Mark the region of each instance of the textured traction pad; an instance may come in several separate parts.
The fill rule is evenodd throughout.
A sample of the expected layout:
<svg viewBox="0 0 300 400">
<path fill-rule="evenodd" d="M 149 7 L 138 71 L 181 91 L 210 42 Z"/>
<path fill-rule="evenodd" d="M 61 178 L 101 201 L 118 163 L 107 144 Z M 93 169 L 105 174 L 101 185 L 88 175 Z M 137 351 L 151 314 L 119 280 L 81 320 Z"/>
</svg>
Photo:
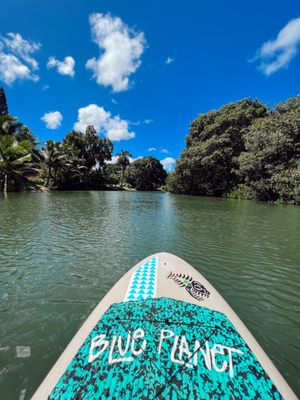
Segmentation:
<svg viewBox="0 0 300 400">
<path fill-rule="evenodd" d="M 94 328 L 50 395 L 49 399 L 152 399 L 156 398 L 176 400 L 185 399 L 283 399 L 276 388 L 252 352 L 225 315 L 203 307 L 167 298 L 160 298 L 119 303 L 111 306 Z"/>
<path fill-rule="evenodd" d="M 131 279 L 124 301 L 140 300 L 141 299 L 156 298 L 157 274 L 157 264 L 158 260 L 157 257 L 152 257 L 143 264 L 136 269 Z"/>
</svg>

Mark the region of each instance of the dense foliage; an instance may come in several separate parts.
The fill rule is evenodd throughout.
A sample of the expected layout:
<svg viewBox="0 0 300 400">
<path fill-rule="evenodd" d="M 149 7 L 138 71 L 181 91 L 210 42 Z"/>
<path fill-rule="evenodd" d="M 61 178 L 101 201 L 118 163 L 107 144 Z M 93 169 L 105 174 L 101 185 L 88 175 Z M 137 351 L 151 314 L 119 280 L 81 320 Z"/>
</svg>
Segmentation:
<svg viewBox="0 0 300 400">
<path fill-rule="evenodd" d="M 56 189 L 100 189 L 104 187 L 105 181 L 104 174 L 105 162 L 111 159 L 113 147 L 111 142 L 107 139 L 100 138 L 92 126 L 88 126 L 85 133 L 77 132 L 68 133 L 62 142 L 55 142 L 49 139 L 41 149 L 35 149 L 36 153 L 36 172 L 33 182 L 38 182 L 47 188 Z"/>
<path fill-rule="evenodd" d="M 27 177 L 35 173 L 34 167 L 36 158 L 35 145 L 35 140 L 32 134 L 28 128 L 18 121 L 15 117 L 6 114 L 4 115 L 0 115 L 0 191 L 16 190 L 24 186 L 24 185 L 31 186 L 31 182 Z"/>
<path fill-rule="evenodd" d="M 219 110 L 200 115 L 190 124 L 190 132 L 186 139 L 186 147 L 177 161 L 175 171 L 168 179 L 168 184 L 171 192 L 203 195 L 224 196 L 243 198 L 300 203 L 300 98 L 298 97 L 279 104 L 275 110 L 269 109 L 259 101 L 246 99 L 226 105 Z"/>
<path fill-rule="evenodd" d="M 127 168 L 126 175 L 126 181 L 133 187 L 138 190 L 144 191 L 149 190 L 155 190 L 164 185 L 167 174 L 159 160 L 153 157 L 144 157 L 136 160 Z"/>
<path fill-rule="evenodd" d="M 66 190 L 98 189 L 113 188 L 122 189 L 125 183 L 138 190 L 153 190 L 164 184 L 166 173 L 158 160 L 152 157 L 147 157 L 138 163 L 134 163 L 130 173 L 126 175 L 132 156 L 126 149 L 117 154 L 115 164 L 109 163 L 112 158 L 113 144 L 108 138 L 100 138 L 93 126 L 88 126 L 84 132 L 73 131 L 68 133 L 60 143 L 49 139 L 43 146 L 38 145 L 30 129 L 16 118 L 8 114 L 8 107 L 4 91 L 1 87 L 0 92 L 0 191 L 4 192 L 29 188 L 43 188 Z M 142 180 L 139 175 L 143 175 Z"/>
</svg>

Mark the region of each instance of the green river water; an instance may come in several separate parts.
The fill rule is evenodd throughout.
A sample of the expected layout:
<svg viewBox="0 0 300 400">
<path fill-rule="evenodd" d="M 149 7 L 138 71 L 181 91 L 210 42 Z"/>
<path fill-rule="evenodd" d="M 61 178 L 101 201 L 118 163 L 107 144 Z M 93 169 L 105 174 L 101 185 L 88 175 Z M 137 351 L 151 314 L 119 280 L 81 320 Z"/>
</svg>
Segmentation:
<svg viewBox="0 0 300 400">
<path fill-rule="evenodd" d="M 171 252 L 183 258 L 201 272 L 220 292 L 249 328 L 296 393 L 300 396 L 300 207 L 253 202 L 185 196 L 178 196 L 161 193 L 97 192 L 55 192 L 51 193 L 16 193 L 0 199 L 0 399 L 29 399 L 32 394 L 77 330 L 95 306 L 118 279 L 132 266 L 146 256 L 159 251 Z M 30 346 L 30 357 L 20 358 L 16 351 L 16 346 Z"/>
</svg>

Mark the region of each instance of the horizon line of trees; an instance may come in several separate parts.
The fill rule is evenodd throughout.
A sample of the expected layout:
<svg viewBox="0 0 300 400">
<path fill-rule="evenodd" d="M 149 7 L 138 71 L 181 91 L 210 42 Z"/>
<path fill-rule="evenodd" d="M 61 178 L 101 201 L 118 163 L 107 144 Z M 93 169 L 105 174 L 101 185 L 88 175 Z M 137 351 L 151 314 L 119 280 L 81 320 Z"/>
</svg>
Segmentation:
<svg viewBox="0 0 300 400">
<path fill-rule="evenodd" d="M 186 138 L 186 147 L 177 160 L 174 172 L 167 174 L 159 160 L 153 157 L 143 157 L 130 163 L 132 156 L 128 150 L 121 150 L 117 155 L 117 163 L 111 164 L 113 145 L 109 139 L 99 137 L 93 126 L 88 126 L 85 132 L 68 132 L 60 143 L 49 139 L 42 148 L 30 129 L 9 113 L 4 90 L 0 87 L 0 192 L 44 187 L 60 190 L 75 190 L 116 188 L 122 189 L 126 185 L 137 190 L 156 190 L 161 187 L 173 193 L 272 201 L 300 204 L 300 95 L 278 104 L 275 109 L 271 109 L 258 100 L 244 99 L 224 105 L 220 109 L 201 114 L 191 122 L 189 133 Z"/>
<path fill-rule="evenodd" d="M 168 175 L 167 184 L 171 192 L 197 195 L 226 197 L 233 198 L 283 202 L 300 204 L 300 95 L 278 104 L 275 109 L 271 109 L 258 100 L 245 99 L 224 105 L 220 109 L 201 114 L 191 122 L 189 133 L 186 139 L 186 147 L 178 158 L 174 172 Z"/>
<path fill-rule="evenodd" d="M 117 164 L 109 164 L 113 151 L 113 143 L 107 138 L 101 138 L 92 125 L 88 126 L 84 132 L 71 131 L 59 142 L 49 140 L 41 147 L 36 138 L 27 126 L 23 124 L 15 117 L 9 114 L 8 107 L 4 90 L 0 87 L 0 192 L 15 191 L 27 188 L 36 189 L 43 187 L 60 190 L 80 190 L 91 189 L 98 190 L 113 187 L 123 188 L 125 182 L 133 188 L 139 190 L 156 190 L 165 183 L 166 174 L 160 161 L 152 157 L 145 157 L 130 163 L 131 154 L 126 149 L 117 154 Z"/>
</svg>

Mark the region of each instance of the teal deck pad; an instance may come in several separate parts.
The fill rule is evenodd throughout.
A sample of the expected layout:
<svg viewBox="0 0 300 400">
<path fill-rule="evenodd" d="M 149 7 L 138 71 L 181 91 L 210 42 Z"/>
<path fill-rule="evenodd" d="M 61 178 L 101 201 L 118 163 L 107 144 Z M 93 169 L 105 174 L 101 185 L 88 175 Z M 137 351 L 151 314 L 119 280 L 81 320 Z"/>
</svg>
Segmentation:
<svg viewBox="0 0 300 400">
<path fill-rule="evenodd" d="M 199 306 L 167 298 L 121 302 L 111 306 L 98 322 L 74 358 L 50 395 L 49 400 L 90 399 L 169 399 L 173 400 L 200 399 L 282 399 L 280 394 L 250 349 L 224 314 Z"/>
<path fill-rule="evenodd" d="M 149 259 L 143 264 L 136 269 L 131 279 L 124 301 L 140 300 L 141 299 L 156 298 L 157 270 L 157 257 L 153 257 Z"/>
</svg>

